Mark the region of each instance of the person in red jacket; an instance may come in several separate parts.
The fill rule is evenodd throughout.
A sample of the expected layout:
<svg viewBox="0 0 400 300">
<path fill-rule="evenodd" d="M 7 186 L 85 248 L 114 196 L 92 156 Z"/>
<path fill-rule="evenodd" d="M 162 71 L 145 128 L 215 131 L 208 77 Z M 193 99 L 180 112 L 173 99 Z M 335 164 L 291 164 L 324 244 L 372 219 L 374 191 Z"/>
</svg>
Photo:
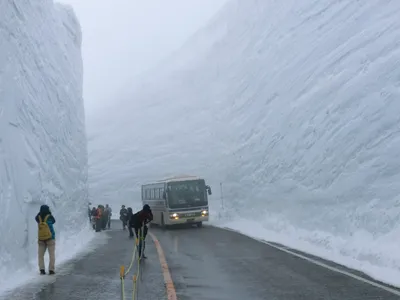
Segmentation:
<svg viewBox="0 0 400 300">
<path fill-rule="evenodd" d="M 145 239 L 147 235 L 148 231 L 148 229 L 147 224 L 153 220 L 153 215 L 150 207 L 147 203 L 143 207 L 143 209 L 139 211 L 132 215 L 129 221 L 129 226 L 134 229 L 137 238 L 139 238 L 139 247 L 138 251 L 139 257 L 144 258 L 148 258 L 144 255 L 145 243 Z M 143 246 L 143 255 L 142 252 L 142 244 Z"/>
<path fill-rule="evenodd" d="M 96 218 L 95 229 L 96 227 L 95 231 L 97 232 L 100 232 L 102 228 L 101 224 L 102 216 L 102 212 L 101 205 L 98 205 L 98 208 L 96 209 L 95 220 Z"/>
</svg>

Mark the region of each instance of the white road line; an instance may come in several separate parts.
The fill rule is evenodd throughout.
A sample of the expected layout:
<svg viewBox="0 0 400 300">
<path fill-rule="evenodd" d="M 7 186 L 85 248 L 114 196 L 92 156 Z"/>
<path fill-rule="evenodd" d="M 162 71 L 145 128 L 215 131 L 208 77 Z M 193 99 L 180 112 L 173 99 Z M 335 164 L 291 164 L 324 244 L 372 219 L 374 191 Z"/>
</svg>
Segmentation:
<svg viewBox="0 0 400 300">
<path fill-rule="evenodd" d="M 379 288 L 395 295 L 400 296 L 400 291 L 390 287 L 354 274 L 334 267 L 319 261 L 306 256 L 295 252 L 284 246 L 279 246 L 266 241 L 253 238 L 258 241 L 266 244 L 269 246 L 297 257 L 307 261 L 314 264 L 335 272 L 342 274 L 357 280 L 371 285 L 375 287 Z M 238 231 L 229 228 L 223 227 L 225 229 L 234 232 L 242 234 L 248 237 L 252 238 L 252 237 Z"/>
</svg>

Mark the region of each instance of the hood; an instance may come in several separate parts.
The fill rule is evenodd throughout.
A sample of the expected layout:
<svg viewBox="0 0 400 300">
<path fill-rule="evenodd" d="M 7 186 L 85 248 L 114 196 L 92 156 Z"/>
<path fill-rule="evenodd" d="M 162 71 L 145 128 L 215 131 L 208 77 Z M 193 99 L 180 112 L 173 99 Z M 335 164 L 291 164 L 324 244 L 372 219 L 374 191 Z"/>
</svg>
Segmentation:
<svg viewBox="0 0 400 300">
<path fill-rule="evenodd" d="M 146 203 L 143 207 L 143 211 L 148 213 L 151 212 L 150 206 L 147 204 Z"/>
<path fill-rule="evenodd" d="M 40 208 L 39 214 L 42 216 L 44 216 L 51 213 L 50 210 L 49 206 L 47 205 L 42 205 Z"/>
</svg>

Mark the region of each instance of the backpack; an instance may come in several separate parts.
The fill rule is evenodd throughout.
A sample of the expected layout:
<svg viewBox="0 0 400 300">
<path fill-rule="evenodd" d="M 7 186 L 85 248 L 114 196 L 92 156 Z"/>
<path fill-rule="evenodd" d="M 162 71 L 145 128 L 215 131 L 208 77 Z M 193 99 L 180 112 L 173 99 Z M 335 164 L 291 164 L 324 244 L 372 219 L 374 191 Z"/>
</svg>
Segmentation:
<svg viewBox="0 0 400 300">
<path fill-rule="evenodd" d="M 39 241 L 44 241 L 48 240 L 52 238 L 52 234 L 49 226 L 47 223 L 47 221 L 50 216 L 51 215 L 46 215 L 46 216 L 43 221 L 40 215 L 39 216 L 38 233 L 38 237 Z"/>
</svg>

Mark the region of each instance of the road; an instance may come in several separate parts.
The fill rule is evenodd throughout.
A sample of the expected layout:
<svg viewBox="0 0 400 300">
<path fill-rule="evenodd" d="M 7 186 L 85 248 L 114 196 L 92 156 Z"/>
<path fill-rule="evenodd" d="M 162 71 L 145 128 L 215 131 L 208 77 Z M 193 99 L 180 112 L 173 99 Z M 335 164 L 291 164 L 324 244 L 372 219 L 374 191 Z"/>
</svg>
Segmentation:
<svg viewBox="0 0 400 300">
<path fill-rule="evenodd" d="M 57 267 L 57 274 L 55 278 L 48 275 L 42 276 L 38 275 L 38 280 L 30 284 L 23 286 L 16 290 L 6 295 L 2 295 L 1 300 L 102 300 L 121 299 L 121 283 L 119 273 L 120 266 L 124 264 L 127 268 L 131 260 L 133 247 L 133 240 L 128 239 L 128 232 L 121 229 L 121 225 L 119 221 L 112 221 L 112 231 L 104 231 L 96 234 L 109 236 L 108 243 L 100 247 L 93 252 L 80 257 L 70 262 L 66 266 Z M 150 299 L 153 300 L 165 300 L 165 289 L 163 277 L 160 264 L 154 244 L 150 239 L 146 246 L 146 254 L 150 259 L 145 260 L 140 264 L 142 276 L 138 277 L 138 300 Z M 126 299 L 132 299 L 133 284 L 132 278 L 137 266 L 135 263 L 134 267 L 126 277 L 125 283 Z"/>
<path fill-rule="evenodd" d="M 185 228 L 163 231 L 157 228 L 151 229 L 163 247 L 177 294 L 178 300 L 241 300 L 245 299 L 260 300 L 273 299 L 296 300 L 318 300 L 322 299 L 343 300 L 350 299 L 369 300 L 373 299 L 398 300 L 400 297 L 382 289 L 372 285 L 320 266 L 240 234 L 222 229 L 206 226 L 202 228 Z M 330 267 L 335 264 L 326 262 Z M 337 267 L 342 270 L 345 268 Z"/>
<path fill-rule="evenodd" d="M 388 300 L 400 299 L 400 297 L 384 289 L 329 269 L 331 267 L 368 279 L 361 274 L 319 259 L 306 256 L 326 264 L 328 268 L 321 266 L 234 232 L 207 226 L 201 228 L 177 228 L 164 231 L 156 227 L 149 230 L 156 239 L 156 243 L 148 236 L 146 250 L 147 259 L 141 263 L 142 275 L 138 282 L 138 300 L 167 300 L 166 286 L 169 292 L 176 292 L 178 300 L 263 300 L 270 299 L 299 300 L 303 299 L 312 300 L 322 299 L 343 300 L 349 299 L 369 300 L 373 299 Z M 75 259 L 59 269 L 56 277 L 46 276 L 44 280 L 23 286 L 0 299 L 43 300 L 121 299 L 119 269 L 122 264 L 128 266 L 132 255 L 133 242 L 127 238 L 127 231 L 121 231 L 119 221 L 114 221 L 113 225 L 114 230 L 97 233 L 108 237 L 108 243 L 100 247 L 96 251 Z M 132 276 L 137 268 L 133 268 L 125 280 L 126 299 L 132 299 Z M 171 276 L 174 285 L 166 284 L 166 274 Z M 168 266 L 161 267 L 163 254 Z M 160 248 L 163 253 L 160 260 Z"/>
</svg>

